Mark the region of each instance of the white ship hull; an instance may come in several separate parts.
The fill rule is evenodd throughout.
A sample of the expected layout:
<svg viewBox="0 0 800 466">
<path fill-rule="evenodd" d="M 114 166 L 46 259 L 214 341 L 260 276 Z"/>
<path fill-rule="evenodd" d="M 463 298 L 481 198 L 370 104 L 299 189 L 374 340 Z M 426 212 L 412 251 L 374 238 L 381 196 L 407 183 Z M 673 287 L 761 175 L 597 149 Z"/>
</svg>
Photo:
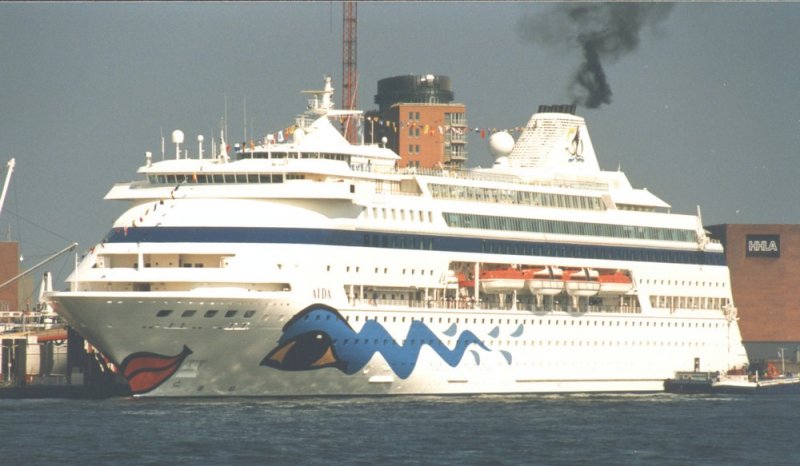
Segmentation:
<svg viewBox="0 0 800 466">
<path fill-rule="evenodd" d="M 88 297 L 63 293 L 59 298 L 63 315 L 70 321 L 92 322 L 77 329 L 125 371 L 124 360 L 138 354 L 178 357 L 187 347 L 191 352 L 168 374 L 160 372 L 162 366 L 171 371 L 171 364 L 153 363 L 146 368 L 154 378 L 141 382 L 141 374 L 128 377 L 135 394 L 151 396 L 231 396 L 485 393 L 659 391 L 677 367 L 689 367 L 697 357 L 705 367 L 726 367 L 730 358 L 727 345 L 736 327 L 721 317 L 692 313 L 644 317 L 640 315 L 611 315 L 601 312 L 534 312 L 528 310 L 418 309 L 369 305 L 338 310 L 353 330 L 350 342 L 337 341 L 370 355 L 365 364 L 347 368 L 331 367 L 292 370 L 264 365 L 264 360 L 278 345 L 288 320 L 310 306 L 293 302 L 291 298 L 251 297 L 170 297 L 116 296 L 112 302 L 105 296 Z M 385 336 L 363 335 L 365 319 L 384 328 L 392 340 L 387 342 Z M 411 321 L 428 328 L 436 339 L 415 340 Z M 393 345 L 407 349 L 412 354 L 384 356 L 383 351 Z M 197 309 L 195 316 L 181 319 L 179 310 Z M 224 318 L 226 309 L 239 309 L 239 317 Z M 213 318 L 202 317 L 208 309 L 222 310 Z M 156 317 L 163 309 L 175 309 L 170 317 Z M 252 318 L 241 318 L 243 309 L 256 310 Z M 450 361 L 440 355 L 456 353 Z M 470 342 L 474 334 L 482 343 Z M 387 357 L 399 358 L 389 364 Z"/>
</svg>

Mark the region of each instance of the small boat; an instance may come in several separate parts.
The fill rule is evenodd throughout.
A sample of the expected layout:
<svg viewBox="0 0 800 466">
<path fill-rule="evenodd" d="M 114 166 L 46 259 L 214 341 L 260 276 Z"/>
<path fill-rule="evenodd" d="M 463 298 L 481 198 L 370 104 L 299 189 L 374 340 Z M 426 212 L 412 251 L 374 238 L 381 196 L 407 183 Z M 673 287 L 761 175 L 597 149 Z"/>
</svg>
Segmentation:
<svg viewBox="0 0 800 466">
<path fill-rule="evenodd" d="M 525 290 L 525 277 L 523 272 L 512 267 L 499 269 L 482 271 L 479 276 L 481 289 L 484 292 L 494 294 L 515 292 L 520 292 Z"/>
<path fill-rule="evenodd" d="M 800 376 L 791 374 L 781 374 L 772 363 L 769 363 L 764 378 L 760 378 L 758 372 L 749 373 L 742 369 L 732 369 L 723 374 L 716 372 L 690 371 L 677 371 L 674 378 L 665 380 L 664 385 L 664 391 L 671 393 L 714 393 L 737 394 L 800 394 Z"/>
<path fill-rule="evenodd" d="M 719 376 L 719 372 L 697 371 L 678 371 L 673 378 L 664 381 L 664 391 L 670 393 L 686 394 L 701 393 L 712 393 L 711 387 L 713 383 Z"/>
<path fill-rule="evenodd" d="M 539 296 L 550 296 L 560 294 L 564 289 L 563 272 L 560 268 L 550 266 L 540 269 L 528 269 L 524 271 L 525 277 L 525 285 L 532 294 Z"/>
<path fill-rule="evenodd" d="M 566 291 L 570 296 L 583 297 L 589 297 L 597 295 L 600 290 L 600 284 L 598 280 L 600 274 L 595 270 L 584 268 L 578 270 L 568 270 L 563 273 Z"/>
<path fill-rule="evenodd" d="M 718 381 L 712 383 L 711 387 L 712 393 L 751 394 L 759 393 L 762 394 L 800 394 L 800 376 L 794 375 L 790 375 L 771 379 L 757 380 L 747 376 L 723 377 Z"/>
<path fill-rule="evenodd" d="M 744 373 L 743 371 L 730 371 L 713 382 L 711 386 L 712 392 L 717 393 L 750 394 L 756 393 L 769 394 L 786 394 L 793 393 L 800 394 L 800 376 L 792 374 L 783 374 L 771 363 L 767 363 L 767 366 L 764 378 L 760 378 L 758 372 L 751 374 Z"/>
<path fill-rule="evenodd" d="M 631 277 L 625 271 L 617 270 L 612 273 L 599 273 L 598 280 L 600 287 L 598 293 L 599 296 L 613 296 L 627 293 L 633 289 L 633 285 Z"/>
</svg>

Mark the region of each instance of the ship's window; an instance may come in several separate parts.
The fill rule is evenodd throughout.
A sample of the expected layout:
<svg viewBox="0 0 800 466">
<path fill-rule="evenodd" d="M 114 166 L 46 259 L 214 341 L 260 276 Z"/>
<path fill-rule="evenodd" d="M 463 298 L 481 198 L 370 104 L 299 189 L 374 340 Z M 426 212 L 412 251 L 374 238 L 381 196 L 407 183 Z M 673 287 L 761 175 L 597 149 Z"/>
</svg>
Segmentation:
<svg viewBox="0 0 800 466">
<path fill-rule="evenodd" d="M 243 174 L 236 174 L 236 183 L 244 184 L 247 183 L 247 175 Z"/>
<path fill-rule="evenodd" d="M 209 310 L 205 312 L 204 317 L 206 318 L 210 318 L 215 316 L 219 311 L 217 310 Z"/>
<path fill-rule="evenodd" d="M 166 317 L 170 315 L 173 311 L 171 310 L 161 310 L 157 312 L 156 317 Z"/>
<path fill-rule="evenodd" d="M 227 310 L 224 316 L 226 318 L 230 318 L 234 317 L 237 313 L 239 311 L 235 310 Z"/>
<path fill-rule="evenodd" d="M 248 183 L 258 183 L 259 181 L 259 175 L 257 174 L 249 174 L 247 175 Z"/>
<path fill-rule="evenodd" d="M 243 315 L 244 318 L 252 318 L 256 311 L 254 310 L 247 310 L 249 311 L 245 311 Z"/>
<path fill-rule="evenodd" d="M 185 310 L 181 315 L 181 317 L 191 317 L 195 315 L 196 314 L 196 310 Z"/>
</svg>

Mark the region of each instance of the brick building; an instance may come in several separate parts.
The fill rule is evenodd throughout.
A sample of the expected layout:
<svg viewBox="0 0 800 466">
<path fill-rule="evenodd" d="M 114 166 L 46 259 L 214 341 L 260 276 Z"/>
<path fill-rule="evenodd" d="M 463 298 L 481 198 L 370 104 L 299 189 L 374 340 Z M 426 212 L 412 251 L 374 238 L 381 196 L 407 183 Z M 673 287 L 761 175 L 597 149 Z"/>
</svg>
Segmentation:
<svg viewBox="0 0 800 466">
<path fill-rule="evenodd" d="M 18 243 L 14 242 L 0 242 L 0 283 L 3 283 L 15 276 L 19 273 L 19 258 Z M 18 311 L 18 282 L 15 281 L 0 289 L 0 312 Z"/>
<path fill-rule="evenodd" d="M 779 359 L 782 351 L 788 361 L 800 362 L 800 300 L 793 296 L 800 274 L 800 225 L 756 224 L 724 224 L 707 227 L 714 237 L 724 244 L 727 263 L 730 269 L 732 291 L 739 318 L 739 323 L 744 344 L 751 360 Z"/>
<path fill-rule="evenodd" d="M 443 167 L 462 168 L 467 159 L 467 139 L 468 131 L 465 105 L 452 102 L 454 95 L 450 87 L 450 80 L 447 76 L 424 75 L 408 75 L 382 79 L 378 83 L 378 92 L 374 98 L 379 110 L 367 112 L 365 125 L 366 141 L 379 142 L 385 137 L 387 146 L 400 156 L 399 166 L 423 168 Z"/>
</svg>

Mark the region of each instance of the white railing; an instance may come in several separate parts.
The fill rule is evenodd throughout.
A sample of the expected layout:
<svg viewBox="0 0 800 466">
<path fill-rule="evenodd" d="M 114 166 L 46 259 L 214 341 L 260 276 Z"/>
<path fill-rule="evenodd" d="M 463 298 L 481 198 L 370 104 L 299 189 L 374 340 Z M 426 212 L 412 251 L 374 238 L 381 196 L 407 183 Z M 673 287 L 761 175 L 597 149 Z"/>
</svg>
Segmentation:
<svg viewBox="0 0 800 466">
<path fill-rule="evenodd" d="M 641 314 L 641 307 L 634 305 L 613 306 L 607 305 L 582 305 L 577 308 L 572 307 L 567 303 L 562 303 L 538 305 L 534 303 L 518 302 L 516 304 L 509 302 L 503 304 L 493 301 L 476 301 L 469 299 L 438 299 L 420 300 L 398 299 L 370 299 L 352 298 L 349 303 L 356 308 L 371 308 L 376 310 L 387 309 L 426 309 L 437 310 L 448 309 L 469 311 L 474 310 L 486 311 L 490 310 L 509 311 L 513 310 L 535 312 L 607 313 L 616 314 Z"/>
</svg>

